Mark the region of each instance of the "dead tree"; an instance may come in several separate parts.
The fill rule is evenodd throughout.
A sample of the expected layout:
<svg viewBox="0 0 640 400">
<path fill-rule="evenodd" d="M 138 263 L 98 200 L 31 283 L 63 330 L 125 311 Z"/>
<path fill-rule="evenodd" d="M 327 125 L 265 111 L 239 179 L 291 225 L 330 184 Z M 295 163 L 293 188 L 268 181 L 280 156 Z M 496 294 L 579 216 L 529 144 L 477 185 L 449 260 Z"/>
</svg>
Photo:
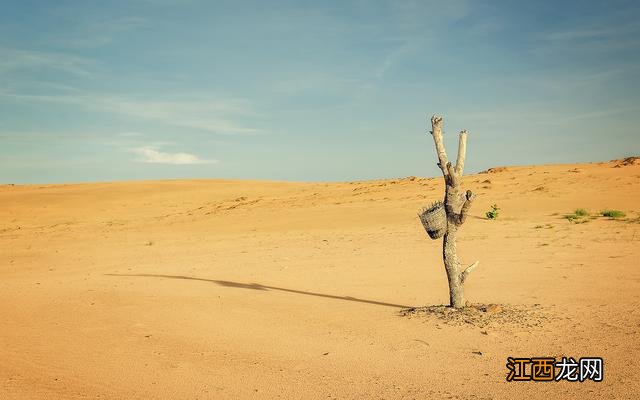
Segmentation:
<svg viewBox="0 0 640 400">
<path fill-rule="evenodd" d="M 466 304 L 463 285 L 471 272 L 478 265 L 478 261 L 463 269 L 457 257 L 456 240 L 458 228 L 465 222 L 467 214 L 475 196 L 469 189 L 462 194 L 460 186 L 465 161 L 467 133 L 465 129 L 459 133 L 459 139 L 457 159 L 455 167 L 448 161 L 442 135 L 442 117 L 433 116 L 431 120 L 432 128 L 431 133 L 434 139 L 438 160 L 437 164 L 442 171 L 446 187 L 444 200 L 436 202 L 430 207 L 423 209 L 419 215 L 422 223 L 431 239 L 437 239 L 443 236 L 443 259 L 449 283 L 450 306 L 456 308 L 463 308 Z"/>
</svg>

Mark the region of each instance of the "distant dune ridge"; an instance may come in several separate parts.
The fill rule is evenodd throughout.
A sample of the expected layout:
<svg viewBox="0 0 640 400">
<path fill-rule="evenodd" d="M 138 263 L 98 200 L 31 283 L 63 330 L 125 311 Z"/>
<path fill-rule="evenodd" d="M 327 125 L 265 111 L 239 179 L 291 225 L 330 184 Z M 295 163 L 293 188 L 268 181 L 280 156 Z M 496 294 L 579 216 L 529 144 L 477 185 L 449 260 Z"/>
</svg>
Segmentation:
<svg viewBox="0 0 640 400">
<path fill-rule="evenodd" d="M 615 168 L 619 168 L 625 166 L 636 165 L 640 164 L 640 157 L 634 156 L 630 157 L 627 157 L 623 159 L 619 160 L 614 160 L 612 161 L 616 164 L 614 166 Z"/>
<path fill-rule="evenodd" d="M 619 160 L 584 164 L 499 167 L 463 177 L 463 185 L 478 195 L 458 238 L 460 257 L 482 262 L 465 288 L 468 301 L 482 304 L 466 314 L 451 314 L 447 308 L 448 291 L 439 242 L 427 240 L 416 211 L 442 198 L 442 177 L 418 177 L 339 183 L 303 183 L 216 179 L 0 186 L 0 399 L 86 398 L 145 399 L 303 398 L 307 399 L 406 398 L 639 398 L 640 386 L 635 372 L 640 368 L 640 206 L 640 157 Z M 507 357 L 604 357 L 604 382 L 530 384 L 505 381 Z M 493 203 L 500 207 L 498 218 L 490 221 L 484 216 Z M 424 305 L 427 312 L 409 312 Z"/>
</svg>

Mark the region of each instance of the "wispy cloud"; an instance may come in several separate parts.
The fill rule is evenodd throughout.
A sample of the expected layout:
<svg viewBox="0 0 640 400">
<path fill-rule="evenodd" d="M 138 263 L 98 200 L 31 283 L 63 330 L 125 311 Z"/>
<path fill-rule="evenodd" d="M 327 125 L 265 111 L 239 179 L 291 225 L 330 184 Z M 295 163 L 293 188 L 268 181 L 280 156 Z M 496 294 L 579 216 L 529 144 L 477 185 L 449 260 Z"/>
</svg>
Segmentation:
<svg viewBox="0 0 640 400">
<path fill-rule="evenodd" d="M 92 77 L 94 74 L 91 69 L 93 63 L 87 59 L 67 54 L 50 52 L 43 52 L 26 50 L 7 48 L 0 48 L 0 72 L 22 71 L 25 69 L 52 69 L 84 77 Z"/>
<path fill-rule="evenodd" d="M 126 97 L 75 93 L 71 94 L 24 94 L 7 91 L 0 91 L 0 97 L 25 102 L 41 102 L 69 104 L 74 106 L 97 111 L 117 114 L 160 123 L 172 126 L 188 128 L 220 134 L 246 134 L 259 133 L 260 129 L 248 127 L 238 120 L 254 115 L 245 101 L 236 99 L 199 99 L 156 101 L 131 99 Z"/>
<path fill-rule="evenodd" d="M 116 136 L 123 137 L 139 137 L 144 136 L 144 134 L 139 132 L 125 131 L 127 132 L 120 132 L 116 134 Z"/>
<path fill-rule="evenodd" d="M 144 163 L 179 165 L 210 164 L 217 163 L 217 160 L 211 160 L 203 159 L 193 154 L 181 152 L 174 153 L 162 152 L 150 146 L 140 147 L 132 149 L 130 151 L 139 156 L 133 161 Z"/>
<path fill-rule="evenodd" d="M 131 31 L 148 25 L 149 23 L 147 19 L 135 16 L 128 16 L 124 17 L 91 19 L 78 21 L 77 25 L 68 27 L 64 32 L 57 35 L 48 35 L 47 42 L 60 46 L 77 49 L 97 47 L 109 44 L 116 40 L 117 36 L 122 36 Z"/>
<path fill-rule="evenodd" d="M 530 109 L 524 110 L 517 105 L 508 109 L 503 109 L 498 112 L 489 110 L 483 111 L 472 111 L 460 110 L 459 116 L 466 121 L 483 125 L 513 125 L 525 120 L 529 121 L 529 126 L 562 126 L 575 121 L 587 121 L 615 116 L 627 113 L 632 113 L 637 112 L 637 107 L 629 106 L 613 107 L 582 112 L 569 112 L 565 110 L 553 110 L 543 104 L 536 105 L 535 119 L 531 119 L 532 112 Z"/>
<path fill-rule="evenodd" d="M 62 133 L 58 132 L 36 131 L 0 131 L 0 139 L 2 139 L 13 142 L 36 142 L 59 141 L 72 141 L 76 142 L 82 140 L 88 140 L 95 141 L 100 140 L 101 136 L 94 133 L 78 132 Z"/>
<path fill-rule="evenodd" d="M 622 51 L 629 51 L 640 46 L 640 27 L 636 24 L 618 24 L 611 21 L 608 25 L 602 26 L 577 26 L 570 29 L 549 31 L 539 34 L 540 44 L 541 50 L 564 50 L 605 53 L 612 53 Z"/>
<path fill-rule="evenodd" d="M 402 56 L 410 51 L 411 45 L 407 42 L 396 48 L 387 55 L 375 73 L 376 78 L 380 79 L 400 60 Z"/>
<path fill-rule="evenodd" d="M 398 43 L 388 51 L 383 59 L 374 69 L 374 78 L 381 79 L 400 62 L 415 55 L 410 53 L 420 53 L 436 46 L 438 42 L 442 40 L 442 32 L 447 30 L 448 26 L 466 17 L 472 13 L 472 3 L 467 0 L 454 0 L 442 3 L 435 0 L 407 0 L 403 1 L 390 1 L 390 12 L 394 34 L 394 36 L 390 36 L 386 30 L 380 39 L 387 43 L 391 40 Z M 484 35 L 492 30 L 496 29 L 497 22 L 493 20 L 479 24 L 467 25 L 466 30 L 472 30 L 474 35 Z"/>
<path fill-rule="evenodd" d="M 241 101 L 233 99 L 221 100 L 204 99 L 200 100 L 146 101 L 126 99 L 115 97 L 100 97 L 93 99 L 95 107 L 101 110 L 148 120 L 152 120 L 176 126 L 190 128 L 223 134 L 256 133 L 257 129 L 247 127 L 235 120 L 250 113 L 247 106 Z"/>
<path fill-rule="evenodd" d="M 543 39 L 551 41 L 567 41 L 578 40 L 601 39 L 609 39 L 617 37 L 622 37 L 637 33 L 639 29 L 636 24 L 632 24 L 626 25 L 600 27 L 593 27 L 585 28 L 577 27 L 573 29 L 548 32 L 541 35 Z"/>
<path fill-rule="evenodd" d="M 403 1 L 391 1 L 391 8 L 401 24 L 406 30 L 422 29 L 424 24 L 441 26 L 461 19 L 470 14 L 472 3 L 467 0 L 454 0 L 446 2 L 440 2 L 436 0 L 407 0 Z"/>
</svg>

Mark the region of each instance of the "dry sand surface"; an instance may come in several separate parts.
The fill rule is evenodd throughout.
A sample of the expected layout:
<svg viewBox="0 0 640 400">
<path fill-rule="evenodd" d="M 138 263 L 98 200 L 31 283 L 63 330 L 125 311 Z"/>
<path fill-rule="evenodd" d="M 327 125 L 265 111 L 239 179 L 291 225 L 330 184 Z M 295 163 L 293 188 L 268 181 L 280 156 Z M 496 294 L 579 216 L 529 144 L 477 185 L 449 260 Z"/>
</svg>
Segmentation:
<svg viewBox="0 0 640 400">
<path fill-rule="evenodd" d="M 416 178 L 344 183 L 295 183 L 217 180 L 193 180 L 51 185 L 2 185 L 0 191 L 0 399 L 233 399 L 237 398 L 350 399 L 433 399 L 608 398 L 633 399 L 640 397 L 640 218 L 640 164 L 615 162 L 507 168 L 464 177 L 464 185 L 479 195 L 459 235 L 458 250 L 464 264 L 481 260 L 465 287 L 470 302 L 502 304 L 484 315 L 468 319 L 401 311 L 408 307 L 443 304 L 449 299 L 441 255 L 441 242 L 428 239 L 416 215 L 419 208 L 442 197 L 442 178 Z M 603 356 L 604 382 L 506 382 L 506 357 Z M 625 220 L 586 217 L 574 224 L 562 216 L 580 207 L 596 214 L 607 207 L 626 212 Z M 497 221 L 486 220 L 483 215 L 494 202 L 502 209 Z"/>
</svg>

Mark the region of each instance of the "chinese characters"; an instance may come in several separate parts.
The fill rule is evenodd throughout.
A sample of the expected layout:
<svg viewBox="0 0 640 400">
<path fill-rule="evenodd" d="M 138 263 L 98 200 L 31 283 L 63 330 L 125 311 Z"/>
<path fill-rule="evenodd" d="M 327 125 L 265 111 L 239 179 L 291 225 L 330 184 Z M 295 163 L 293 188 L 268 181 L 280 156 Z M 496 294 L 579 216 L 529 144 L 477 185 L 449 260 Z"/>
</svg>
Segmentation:
<svg viewBox="0 0 640 400">
<path fill-rule="evenodd" d="M 572 382 L 583 382 L 586 380 L 591 380 L 597 382 L 601 382 L 603 378 L 603 359 L 598 357 L 585 357 L 581 358 L 577 361 L 572 357 L 564 357 L 559 361 L 551 357 L 542 357 L 522 358 L 508 357 L 506 366 L 508 371 L 506 379 L 508 382 L 515 381 L 559 381 L 564 380 Z"/>
</svg>

